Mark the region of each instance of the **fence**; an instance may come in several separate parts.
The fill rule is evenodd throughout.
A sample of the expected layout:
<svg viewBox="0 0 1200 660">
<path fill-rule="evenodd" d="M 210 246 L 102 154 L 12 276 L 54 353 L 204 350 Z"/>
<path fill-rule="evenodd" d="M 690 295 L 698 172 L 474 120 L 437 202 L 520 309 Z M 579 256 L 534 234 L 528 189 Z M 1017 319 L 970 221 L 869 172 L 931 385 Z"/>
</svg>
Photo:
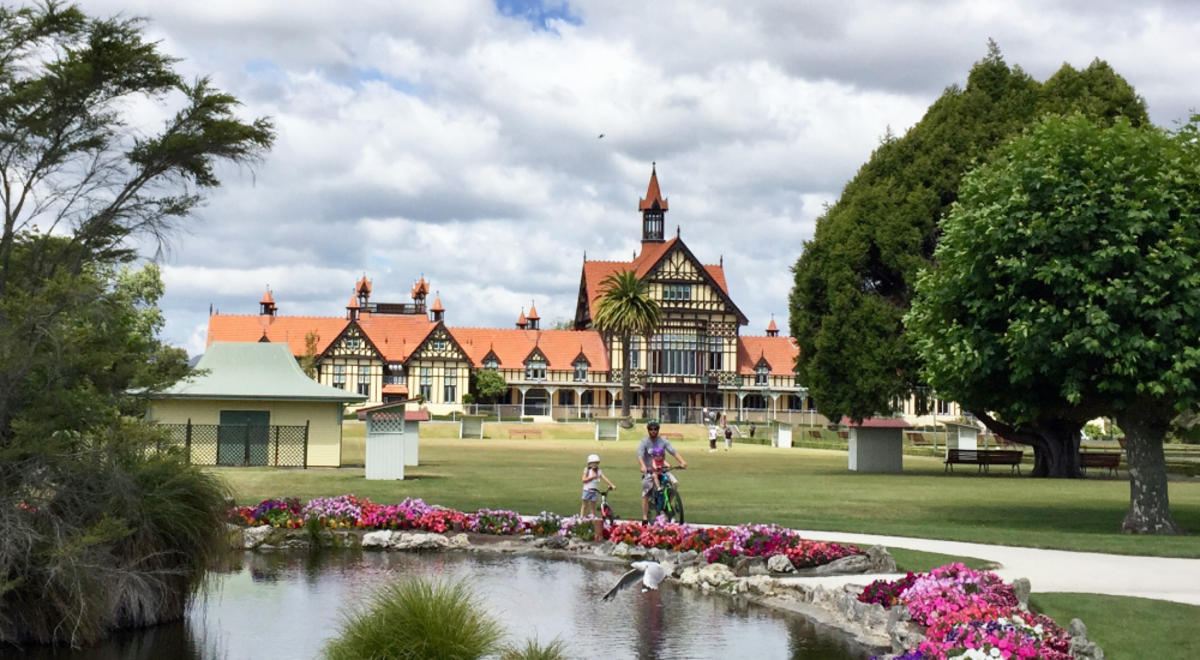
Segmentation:
<svg viewBox="0 0 1200 660">
<path fill-rule="evenodd" d="M 307 468 L 309 426 L 249 425 L 219 425 L 189 424 L 160 424 L 159 427 L 166 430 L 172 444 L 183 448 L 189 462 L 196 465 L 294 467 Z"/>
<path fill-rule="evenodd" d="M 549 405 L 544 402 L 528 402 L 524 408 L 518 404 L 463 404 L 464 411 L 469 415 L 484 415 L 487 421 L 518 422 L 527 417 L 537 416 L 549 416 L 558 421 L 585 421 L 621 417 L 621 406 Z M 827 418 L 813 410 L 801 410 L 749 408 L 735 409 L 710 408 L 719 423 L 723 413 L 728 424 L 738 422 L 765 424 L 771 421 L 781 421 L 796 425 L 823 426 L 828 424 Z M 666 404 L 655 407 L 631 406 L 630 416 L 636 420 L 656 418 L 665 423 L 703 424 L 704 409 Z"/>
</svg>

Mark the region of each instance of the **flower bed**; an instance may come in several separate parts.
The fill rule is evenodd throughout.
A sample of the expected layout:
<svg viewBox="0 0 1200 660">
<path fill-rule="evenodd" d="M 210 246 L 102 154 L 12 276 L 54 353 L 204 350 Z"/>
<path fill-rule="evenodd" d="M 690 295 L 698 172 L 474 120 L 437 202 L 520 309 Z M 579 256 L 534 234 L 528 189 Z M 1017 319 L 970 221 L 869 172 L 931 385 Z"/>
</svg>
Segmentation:
<svg viewBox="0 0 1200 660">
<path fill-rule="evenodd" d="M 592 516 L 563 518 L 553 513 L 543 512 L 531 522 L 524 522 L 517 512 L 483 509 L 470 513 L 432 506 L 419 499 L 409 498 L 397 505 L 382 505 L 349 494 L 336 497 L 316 498 L 303 505 L 295 498 L 267 500 L 255 507 L 240 507 L 230 510 L 229 522 L 247 526 L 269 525 L 273 527 L 293 529 L 308 525 L 328 529 L 394 530 L 419 530 L 441 533 L 457 529 L 479 533 L 503 535 L 531 532 L 539 536 L 556 535 L 595 541 L 597 519 Z M 792 530 L 774 525 L 747 525 L 703 528 L 669 522 L 661 517 L 650 525 L 633 522 L 604 524 L 604 538 L 613 542 L 678 552 L 694 551 L 703 555 L 708 562 L 732 564 L 742 557 L 763 557 L 786 555 L 796 569 L 817 566 L 863 551 L 853 546 L 805 540 Z"/>
<path fill-rule="evenodd" d="M 895 582 L 877 581 L 868 586 L 858 597 L 861 602 L 878 603 L 890 608 L 898 603 L 907 607 L 914 622 L 926 627 L 925 640 L 902 656 L 902 660 L 1011 660 L 1070 660 L 1070 636 L 1048 617 L 1022 610 L 1011 586 L 992 572 L 969 569 L 961 564 L 951 564 L 920 575 L 909 575 Z"/>
</svg>

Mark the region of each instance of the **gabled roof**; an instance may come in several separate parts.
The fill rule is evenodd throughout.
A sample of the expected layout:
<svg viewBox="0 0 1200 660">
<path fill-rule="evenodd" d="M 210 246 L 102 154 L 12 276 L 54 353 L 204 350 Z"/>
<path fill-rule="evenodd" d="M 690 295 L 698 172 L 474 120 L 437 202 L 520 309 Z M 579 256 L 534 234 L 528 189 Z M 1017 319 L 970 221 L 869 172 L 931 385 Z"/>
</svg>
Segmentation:
<svg viewBox="0 0 1200 660">
<path fill-rule="evenodd" d="M 738 341 L 738 374 L 743 375 L 754 375 L 756 365 L 763 359 L 770 367 L 770 374 L 778 376 L 794 376 L 795 361 L 799 354 L 799 348 L 790 337 L 739 336 Z"/>
<path fill-rule="evenodd" d="M 692 261 L 699 265 L 725 297 L 726 301 L 745 324 L 745 318 L 733 302 L 729 294 L 722 265 L 701 264 L 677 236 L 661 243 L 644 243 L 639 255 L 632 262 L 600 261 L 588 261 L 584 263 L 581 287 L 585 293 L 590 315 L 598 301 L 604 294 L 602 283 L 609 275 L 628 270 L 634 270 L 639 278 L 645 278 L 676 245 L 685 252 Z"/>
<path fill-rule="evenodd" d="M 358 321 L 358 325 L 387 362 L 392 363 L 405 363 L 425 340 L 430 333 L 440 323 L 431 321 L 424 314 L 410 315 L 388 315 L 372 314 L 361 317 Z"/>
<path fill-rule="evenodd" d="M 410 356 L 419 352 L 434 339 L 435 332 L 439 327 L 445 334 L 450 344 L 466 357 L 467 353 L 458 342 L 452 333 L 446 327 L 443 322 L 438 321 L 433 323 L 433 328 L 427 333 L 425 338 L 410 352 Z"/>
<path fill-rule="evenodd" d="M 365 295 L 369 296 L 372 290 L 372 284 L 365 275 L 356 283 L 355 292 L 360 295 Z"/>
<path fill-rule="evenodd" d="M 317 334 L 316 354 L 322 354 L 349 323 L 347 319 L 340 317 L 310 317 L 288 316 L 263 317 L 258 315 L 230 315 L 218 314 L 209 317 L 207 344 L 211 345 L 217 342 L 259 342 L 265 334 L 268 342 L 286 345 L 294 356 L 300 356 L 306 353 L 305 338 L 310 332 Z"/>
<path fill-rule="evenodd" d="M 428 294 L 429 290 L 429 286 L 426 280 L 422 276 L 419 281 L 414 284 L 411 295 L 413 299 L 422 298 Z"/>
<path fill-rule="evenodd" d="M 590 364 L 590 369 L 599 372 L 609 372 L 609 363 L 604 342 L 599 332 L 594 331 L 556 330 L 535 330 L 476 328 L 447 328 L 468 355 L 474 367 L 481 368 L 486 357 L 492 352 L 499 361 L 503 369 L 519 369 L 536 348 L 546 357 L 549 370 L 573 370 L 576 359 L 582 352 Z"/>
<path fill-rule="evenodd" d="M 295 358 L 285 345 L 268 343 L 217 342 L 210 344 L 196 368 L 208 372 L 190 377 L 167 389 L 159 396 L 169 399 L 243 399 L 357 403 L 367 400 L 366 396 L 317 383 L 307 376 L 299 366 Z"/>
</svg>

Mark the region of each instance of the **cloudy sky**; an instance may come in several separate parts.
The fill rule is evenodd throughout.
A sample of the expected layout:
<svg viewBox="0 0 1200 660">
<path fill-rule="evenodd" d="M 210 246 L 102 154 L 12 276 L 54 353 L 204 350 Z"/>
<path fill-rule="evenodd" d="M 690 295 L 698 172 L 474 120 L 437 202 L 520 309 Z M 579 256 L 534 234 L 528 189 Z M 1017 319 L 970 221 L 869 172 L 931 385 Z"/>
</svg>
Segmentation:
<svg viewBox="0 0 1200 660">
<path fill-rule="evenodd" d="M 83 0 L 89 14 L 146 16 L 149 31 L 189 76 L 207 75 L 245 103 L 246 116 L 273 116 L 279 131 L 278 145 L 257 169 L 224 171 L 222 187 L 165 256 L 167 339 L 201 353 L 210 303 L 225 313 L 253 313 L 268 284 L 283 314 L 342 315 L 354 281 L 364 273 L 374 281 L 374 300 L 405 302 L 414 279 L 424 275 L 440 293 L 451 325 L 508 326 L 533 299 L 545 323 L 573 316 L 582 259 L 630 259 L 641 237 L 638 209 L 654 160 L 670 207 L 666 222 L 705 263 L 723 258 L 732 295 L 751 321 L 744 333 L 761 334 L 773 313 L 785 327 L 790 270 L 825 203 L 832 202 L 888 129 L 902 134 L 947 86 L 962 83 L 992 37 L 1007 59 L 1043 81 L 1065 62 L 1081 68 L 1097 57 L 1106 60 L 1144 95 L 1155 123 L 1169 125 L 1200 105 L 1200 3 L 1166 0 L 963 0 L 806 2 L 802 0 L 360 0 L 354 3 L 295 0 Z"/>
</svg>

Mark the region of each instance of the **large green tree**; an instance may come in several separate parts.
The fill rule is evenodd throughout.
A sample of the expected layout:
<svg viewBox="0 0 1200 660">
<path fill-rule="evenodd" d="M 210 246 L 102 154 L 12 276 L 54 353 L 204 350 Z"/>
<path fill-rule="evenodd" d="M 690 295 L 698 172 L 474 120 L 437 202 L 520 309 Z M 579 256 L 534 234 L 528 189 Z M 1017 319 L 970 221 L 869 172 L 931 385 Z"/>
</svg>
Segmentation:
<svg viewBox="0 0 1200 660">
<path fill-rule="evenodd" d="M 628 428 L 633 425 L 630 418 L 631 378 L 631 337 L 638 336 L 649 338 L 661 324 L 662 314 L 660 305 L 650 297 L 648 283 L 638 277 L 635 271 L 629 270 L 611 274 L 601 282 L 602 295 L 596 306 L 593 323 L 603 333 L 620 338 L 623 347 L 622 378 L 622 424 Z"/>
<path fill-rule="evenodd" d="M 140 419 L 148 396 L 186 373 L 186 354 L 159 341 L 162 318 L 156 303 L 163 290 L 156 267 L 133 268 L 137 247 L 163 239 L 219 184 L 216 173 L 219 163 L 254 164 L 275 139 L 270 121 L 238 119 L 238 102 L 203 79 L 187 82 L 174 72 L 175 61 L 143 38 L 143 21 L 129 18 L 96 19 L 72 6 L 50 1 L 30 7 L 0 6 L 0 204 L 4 213 L 0 244 L 0 643 L 53 642 L 87 644 L 122 626 L 145 626 L 180 616 L 222 539 L 223 489 L 219 481 L 169 455 L 148 451 L 160 438 Z M 174 110 L 161 126 L 135 121 L 148 101 Z"/>
<path fill-rule="evenodd" d="M 986 57 L 972 68 L 965 88 L 950 87 L 903 137 L 888 135 L 818 222 L 814 238 L 806 244 L 794 268 L 794 286 L 790 295 L 790 331 L 801 347 L 797 370 L 821 412 L 833 420 L 846 416 L 855 419 L 891 412 L 894 399 L 915 394 L 923 406 L 930 391 L 920 377 L 920 361 L 904 331 L 902 320 L 911 303 L 917 274 L 931 263 L 940 235 L 940 223 L 957 199 L 961 177 L 976 164 L 988 161 L 996 147 L 1047 114 L 1079 111 L 1103 123 L 1123 116 L 1136 126 L 1148 123 L 1143 103 L 1131 86 L 1099 59 L 1082 71 L 1065 65 L 1043 84 L 1016 67 L 1008 67 L 993 43 Z M 1033 446 L 1038 460 L 1033 474 L 1044 476 L 1077 476 L 1078 468 L 1071 443 L 1077 442 L 1080 428 L 1070 420 L 1046 419 L 993 427 L 1011 438 Z M 985 410 L 972 411 L 989 421 Z"/>
<path fill-rule="evenodd" d="M 958 203 L 942 226 L 945 233 L 935 256 L 936 265 L 921 276 L 908 327 L 932 385 L 967 405 L 993 411 L 1009 420 L 1057 418 L 1083 422 L 1102 415 L 1114 415 L 1126 435 L 1132 503 L 1123 528 L 1137 533 L 1173 533 L 1178 531 L 1170 516 L 1163 442 L 1174 416 L 1200 402 L 1200 143 L 1196 123 L 1174 133 L 1154 128 L 1135 128 L 1125 119 L 1106 127 L 1081 115 L 1046 118 L 1030 132 L 1001 149 L 995 159 L 964 178 Z"/>
</svg>

